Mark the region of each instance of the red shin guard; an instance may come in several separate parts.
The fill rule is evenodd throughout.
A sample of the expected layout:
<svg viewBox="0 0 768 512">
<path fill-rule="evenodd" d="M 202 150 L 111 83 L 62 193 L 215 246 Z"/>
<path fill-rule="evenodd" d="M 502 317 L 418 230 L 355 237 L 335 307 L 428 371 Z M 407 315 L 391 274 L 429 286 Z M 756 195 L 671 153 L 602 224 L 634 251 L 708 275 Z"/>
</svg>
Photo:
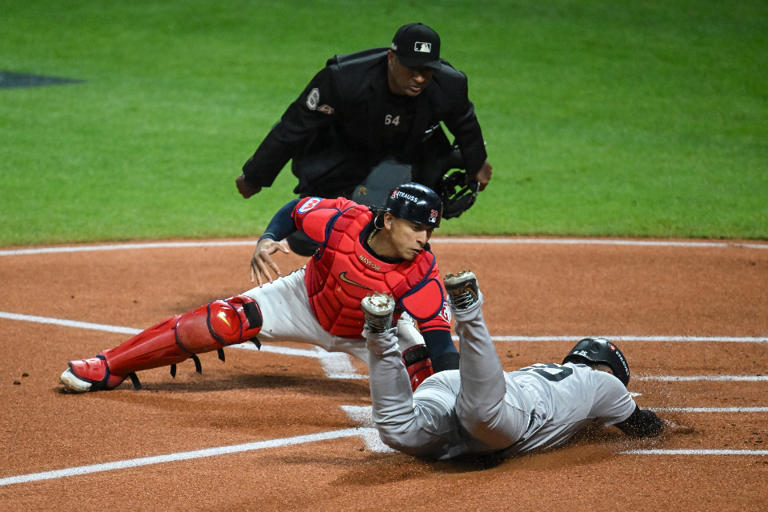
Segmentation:
<svg viewBox="0 0 768 512">
<path fill-rule="evenodd" d="M 253 340 L 258 345 L 256 337 L 261 328 L 262 322 L 261 314 L 257 304 L 252 298 L 245 296 L 237 296 L 226 300 L 218 300 L 187 313 L 170 318 L 142 332 L 118 346 L 102 352 L 113 381 L 119 377 L 118 384 L 126 377 L 137 371 L 175 364 L 191 357 L 195 360 L 196 366 L 200 372 L 199 362 L 195 354 L 218 350 L 225 346 Z"/>
</svg>

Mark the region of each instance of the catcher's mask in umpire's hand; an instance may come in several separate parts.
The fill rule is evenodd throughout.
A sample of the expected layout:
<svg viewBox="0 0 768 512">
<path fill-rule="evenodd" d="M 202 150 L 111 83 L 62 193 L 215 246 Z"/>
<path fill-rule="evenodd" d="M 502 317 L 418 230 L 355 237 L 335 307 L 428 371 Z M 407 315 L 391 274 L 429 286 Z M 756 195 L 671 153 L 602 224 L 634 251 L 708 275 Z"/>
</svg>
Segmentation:
<svg viewBox="0 0 768 512">
<path fill-rule="evenodd" d="M 438 194 L 428 187 L 419 183 L 410 182 L 398 186 L 393 189 L 386 201 L 385 210 L 396 217 L 405 219 L 415 223 L 435 228 L 439 227 L 442 215 L 442 203 Z"/>
<path fill-rule="evenodd" d="M 600 363 L 608 365 L 612 370 L 614 375 L 627 387 L 630 376 L 630 371 L 623 353 L 619 350 L 617 346 L 605 338 L 584 338 L 578 342 L 564 359 L 563 364 L 567 362 L 580 363 L 590 365 Z"/>
<path fill-rule="evenodd" d="M 467 171 L 462 169 L 446 173 L 440 183 L 442 199 L 444 206 L 444 210 L 443 215 L 445 219 L 458 217 L 473 205 L 476 200 L 478 193 L 480 184 L 475 180 L 468 179 Z"/>
</svg>

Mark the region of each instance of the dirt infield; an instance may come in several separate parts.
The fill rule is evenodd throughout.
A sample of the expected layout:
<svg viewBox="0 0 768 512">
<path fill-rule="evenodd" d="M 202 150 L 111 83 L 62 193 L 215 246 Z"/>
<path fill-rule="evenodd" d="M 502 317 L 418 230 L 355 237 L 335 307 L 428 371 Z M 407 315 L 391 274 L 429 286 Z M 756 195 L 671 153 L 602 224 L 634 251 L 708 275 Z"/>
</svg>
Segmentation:
<svg viewBox="0 0 768 512">
<path fill-rule="evenodd" d="M 255 350 L 228 349 L 225 364 L 213 354 L 202 354 L 203 375 L 196 374 L 191 360 L 180 365 L 174 380 L 165 368 L 140 373 L 144 389 L 135 392 L 128 382 L 115 391 L 78 395 L 59 393 L 58 378 L 69 359 L 88 357 L 169 316 L 250 288 L 247 269 L 253 243 L 137 247 L 127 244 L 106 250 L 0 251 L 0 370 L 0 510 L 454 510 L 537 510 L 560 505 L 572 510 L 767 510 L 768 501 L 768 244 L 702 243 L 503 239 L 473 240 L 442 239 L 432 244 L 442 271 L 475 269 L 486 297 L 485 316 L 506 370 L 541 361 L 559 361 L 581 335 L 604 335 L 614 338 L 627 355 L 633 373 L 630 386 L 640 404 L 694 428 L 694 433 L 630 442 L 613 428 L 587 436 L 560 450 L 496 462 L 428 462 L 381 450 L 371 431 L 347 413 L 370 405 L 365 366 L 295 343 Z M 303 260 L 292 255 L 279 260 L 285 271 L 298 266 Z"/>
</svg>

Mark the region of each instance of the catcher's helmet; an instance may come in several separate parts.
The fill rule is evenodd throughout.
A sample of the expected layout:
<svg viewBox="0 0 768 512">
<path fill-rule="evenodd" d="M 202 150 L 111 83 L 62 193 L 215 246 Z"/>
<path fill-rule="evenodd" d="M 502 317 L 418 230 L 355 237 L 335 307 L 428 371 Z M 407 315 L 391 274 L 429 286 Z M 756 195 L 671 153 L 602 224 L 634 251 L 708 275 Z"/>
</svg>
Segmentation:
<svg viewBox="0 0 768 512">
<path fill-rule="evenodd" d="M 410 182 L 398 186 L 393 189 L 386 201 L 385 210 L 396 217 L 405 219 L 415 223 L 435 228 L 439 227 L 442 214 L 442 202 L 438 194 L 428 187 L 419 183 Z"/>
<path fill-rule="evenodd" d="M 563 364 L 568 362 L 585 364 L 589 365 L 599 363 L 608 365 L 612 370 L 614 375 L 626 386 L 630 377 L 630 371 L 626 360 L 623 354 L 616 345 L 605 338 L 584 338 L 578 342 L 564 359 Z"/>
</svg>

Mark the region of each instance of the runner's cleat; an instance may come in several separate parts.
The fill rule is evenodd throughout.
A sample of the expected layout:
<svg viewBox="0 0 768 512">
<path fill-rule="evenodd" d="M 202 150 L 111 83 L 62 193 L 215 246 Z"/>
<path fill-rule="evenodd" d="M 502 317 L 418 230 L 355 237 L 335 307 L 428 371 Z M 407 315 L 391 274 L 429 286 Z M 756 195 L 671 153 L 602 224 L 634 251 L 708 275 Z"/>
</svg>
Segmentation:
<svg viewBox="0 0 768 512">
<path fill-rule="evenodd" d="M 453 308 L 458 311 L 466 311 L 479 302 L 479 290 L 476 276 L 471 270 L 465 270 L 458 273 L 445 275 L 444 284 Z"/>
<path fill-rule="evenodd" d="M 372 333 L 382 333 L 393 327 L 393 315 L 395 303 L 393 297 L 387 294 L 377 292 L 362 299 L 361 306 L 365 319 L 365 327 Z"/>
</svg>

